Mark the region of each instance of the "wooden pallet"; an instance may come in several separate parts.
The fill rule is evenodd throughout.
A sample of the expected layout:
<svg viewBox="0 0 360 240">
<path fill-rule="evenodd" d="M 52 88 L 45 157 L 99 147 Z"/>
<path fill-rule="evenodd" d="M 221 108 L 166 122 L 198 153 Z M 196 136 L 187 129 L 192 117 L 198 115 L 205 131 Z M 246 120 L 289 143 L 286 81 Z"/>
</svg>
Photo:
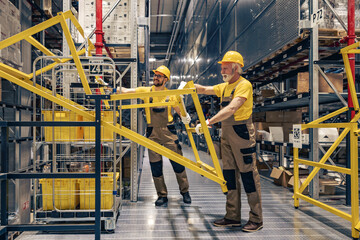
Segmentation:
<svg viewBox="0 0 360 240">
<path fill-rule="evenodd" d="M 131 58 L 131 56 L 130 47 L 109 47 L 109 50 L 112 55 L 113 58 Z M 140 63 L 144 63 L 145 57 L 145 47 L 143 46 L 138 46 L 138 54 Z M 108 55 L 105 49 L 103 49 L 102 52 L 103 55 L 108 56 Z M 95 54 L 95 50 L 94 49 L 91 53 L 94 55 Z"/>
</svg>

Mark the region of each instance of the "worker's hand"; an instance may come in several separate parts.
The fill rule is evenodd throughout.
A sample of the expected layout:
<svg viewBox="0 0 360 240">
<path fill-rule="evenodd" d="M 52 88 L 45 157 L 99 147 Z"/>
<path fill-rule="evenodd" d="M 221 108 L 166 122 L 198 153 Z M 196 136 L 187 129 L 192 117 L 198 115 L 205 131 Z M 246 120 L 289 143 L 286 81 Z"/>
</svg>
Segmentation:
<svg viewBox="0 0 360 240">
<path fill-rule="evenodd" d="M 196 133 L 199 135 L 203 134 L 203 130 L 200 122 L 195 128 Z M 208 128 L 211 128 L 211 125 L 209 123 L 209 119 L 207 119 L 206 122 Z"/>
<path fill-rule="evenodd" d="M 189 114 L 187 113 L 185 117 L 181 116 L 183 117 L 181 117 L 183 124 L 189 124 L 191 120 L 191 118 Z"/>
</svg>

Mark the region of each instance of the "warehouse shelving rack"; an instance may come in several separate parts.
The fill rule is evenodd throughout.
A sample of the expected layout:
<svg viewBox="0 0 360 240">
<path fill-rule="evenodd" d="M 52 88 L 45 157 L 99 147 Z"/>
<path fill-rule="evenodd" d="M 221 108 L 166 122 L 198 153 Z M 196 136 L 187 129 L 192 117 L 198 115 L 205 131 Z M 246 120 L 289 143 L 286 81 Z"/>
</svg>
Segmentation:
<svg viewBox="0 0 360 240">
<path fill-rule="evenodd" d="M 14 231 L 65 231 L 88 230 L 93 230 L 95 233 L 95 239 L 100 240 L 101 227 L 100 196 L 100 170 L 101 164 L 100 160 L 101 154 L 101 121 L 101 101 L 110 97 L 107 95 L 89 95 L 88 98 L 94 99 L 96 107 L 95 122 L 41 122 L 27 121 L 16 122 L 4 121 L 0 122 L 1 126 L 1 172 L 0 176 L 2 197 L 1 200 L 1 218 L 0 239 L 8 239 L 8 233 Z M 25 172 L 8 172 L 9 168 L 8 161 L 8 137 L 9 127 L 20 127 L 23 126 L 29 127 L 58 126 L 68 127 L 78 126 L 95 127 L 96 136 L 95 145 L 95 173 L 36 173 L 37 168 L 35 167 Z M 7 193 L 8 181 L 14 179 L 38 179 L 41 178 L 51 179 L 56 178 L 95 178 L 95 224 L 78 224 L 74 225 L 68 224 L 46 224 L 9 224 L 8 219 L 8 205 L 9 197 Z"/>
</svg>

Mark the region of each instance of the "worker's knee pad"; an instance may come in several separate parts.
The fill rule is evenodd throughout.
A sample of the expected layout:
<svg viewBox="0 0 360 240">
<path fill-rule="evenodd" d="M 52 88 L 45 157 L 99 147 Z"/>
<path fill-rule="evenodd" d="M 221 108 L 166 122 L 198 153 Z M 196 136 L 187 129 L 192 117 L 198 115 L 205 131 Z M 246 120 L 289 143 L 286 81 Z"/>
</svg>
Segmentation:
<svg viewBox="0 0 360 240">
<path fill-rule="evenodd" d="M 238 125 L 233 125 L 233 128 L 237 135 L 241 138 L 246 139 L 244 140 L 249 140 L 250 138 L 249 132 L 246 124 L 240 124 Z"/>
<path fill-rule="evenodd" d="M 182 150 L 182 148 L 179 142 L 179 140 L 175 140 L 175 144 L 176 144 L 178 149 L 181 150 Z"/>
<path fill-rule="evenodd" d="M 173 134 L 175 134 L 176 136 L 177 132 L 176 134 L 176 129 L 175 125 L 167 125 L 168 130 Z"/>
<path fill-rule="evenodd" d="M 252 154 L 250 155 L 243 155 L 243 160 L 245 164 L 251 164 L 253 161 L 253 155 Z"/>
<path fill-rule="evenodd" d="M 227 183 L 226 183 L 228 190 L 235 190 L 236 188 L 236 180 L 235 169 L 225 170 L 224 168 L 223 172 L 224 178 L 225 179 Z"/>
<path fill-rule="evenodd" d="M 256 152 L 256 147 L 255 146 L 253 147 L 241 149 L 240 150 L 241 153 L 244 154 L 251 154 Z"/>
<path fill-rule="evenodd" d="M 157 161 L 159 162 L 150 162 L 150 164 L 153 178 L 154 177 L 161 177 L 163 175 L 162 166 L 162 161 Z"/>
<path fill-rule="evenodd" d="M 244 187 L 246 193 L 249 193 L 256 192 L 256 188 L 253 176 L 253 172 L 251 171 L 249 172 L 241 172 L 241 177 Z"/>
<path fill-rule="evenodd" d="M 153 128 L 154 127 L 147 127 L 146 132 L 146 136 L 147 138 L 151 135 Z"/>
<path fill-rule="evenodd" d="M 175 173 L 182 173 L 185 169 L 185 167 L 180 164 L 175 162 L 171 160 L 170 161 L 170 162 L 172 166 Z"/>
</svg>

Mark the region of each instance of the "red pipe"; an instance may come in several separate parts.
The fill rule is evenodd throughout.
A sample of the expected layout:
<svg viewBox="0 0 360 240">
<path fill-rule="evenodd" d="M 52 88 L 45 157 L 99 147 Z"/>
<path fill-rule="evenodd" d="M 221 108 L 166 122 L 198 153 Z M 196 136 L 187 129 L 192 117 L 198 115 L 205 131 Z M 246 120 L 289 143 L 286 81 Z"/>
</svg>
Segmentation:
<svg viewBox="0 0 360 240">
<path fill-rule="evenodd" d="M 354 44 L 355 42 L 356 35 L 355 34 L 355 0 L 348 0 L 348 46 Z M 354 82 L 355 84 L 355 54 L 348 54 L 352 73 Z M 348 84 L 348 107 L 351 108 L 353 107 L 353 103 L 352 101 L 350 89 Z M 353 118 L 355 114 L 354 110 L 353 112 L 352 110 L 351 118 Z"/>
<path fill-rule="evenodd" d="M 95 42 L 96 54 L 98 56 L 102 56 L 103 40 L 103 36 L 104 34 L 102 26 L 102 0 L 96 0 L 96 32 L 95 30 L 96 38 L 96 44 Z"/>
</svg>

